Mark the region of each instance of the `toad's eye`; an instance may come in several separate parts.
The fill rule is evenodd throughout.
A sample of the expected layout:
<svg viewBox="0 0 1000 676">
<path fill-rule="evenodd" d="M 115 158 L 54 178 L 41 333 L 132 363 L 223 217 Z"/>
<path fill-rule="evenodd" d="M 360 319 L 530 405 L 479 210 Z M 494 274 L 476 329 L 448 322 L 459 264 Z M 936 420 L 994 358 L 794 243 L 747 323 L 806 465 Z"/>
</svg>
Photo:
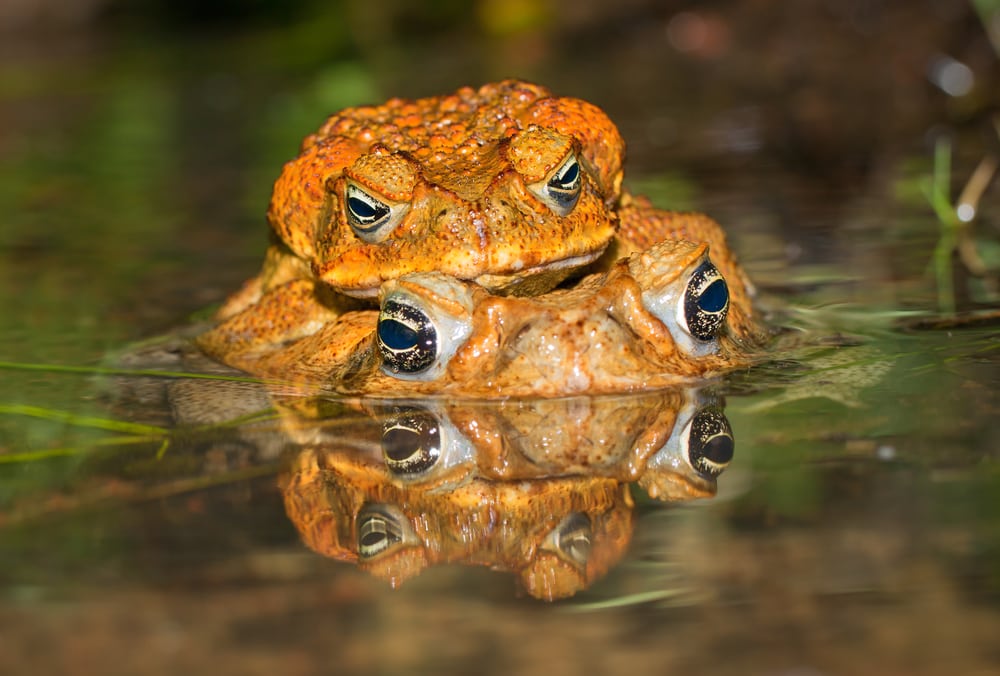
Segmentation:
<svg viewBox="0 0 1000 676">
<path fill-rule="evenodd" d="M 347 205 L 352 222 L 363 228 L 369 228 L 376 225 L 390 214 L 390 210 L 388 206 L 372 196 L 365 193 L 357 186 L 351 185 L 347 191 Z"/>
<path fill-rule="evenodd" d="M 429 412 L 415 410 L 401 413 L 386 420 L 383 424 L 381 444 L 386 465 L 393 474 L 407 476 L 422 474 L 434 466 L 439 460 L 442 450 L 442 434 L 437 418 Z"/>
<path fill-rule="evenodd" d="M 720 339 L 730 305 L 729 290 L 725 279 L 707 256 L 691 257 L 707 247 L 678 240 L 665 240 L 652 248 L 649 253 L 630 259 L 629 270 L 643 286 L 642 303 L 646 310 L 662 322 L 669 331 L 680 353 L 697 358 L 717 354 L 721 345 Z M 677 262 L 685 262 L 683 269 L 678 270 Z"/>
<path fill-rule="evenodd" d="M 393 408 L 382 421 L 381 451 L 386 468 L 394 479 L 410 484 L 433 484 L 444 476 L 453 476 L 452 471 L 458 467 L 477 466 L 478 450 L 450 421 L 447 416 L 429 408 L 405 406 Z M 467 475 L 463 470 L 461 476 Z"/>
<path fill-rule="evenodd" d="M 549 180 L 548 185 L 551 194 L 559 194 L 561 199 L 574 202 L 579 193 L 581 182 L 580 169 L 578 161 L 574 155 L 570 155 L 564 163 L 560 166 Z"/>
<path fill-rule="evenodd" d="M 385 239 L 400 222 L 405 214 L 409 207 L 409 203 L 399 203 L 389 204 L 374 196 L 355 183 L 349 182 L 346 187 L 344 200 L 348 224 L 359 238 L 368 243 L 376 243 Z"/>
<path fill-rule="evenodd" d="M 697 392 L 692 392 L 685 397 L 692 397 L 677 409 L 676 420 L 669 437 L 662 447 L 647 460 L 645 473 L 640 477 L 639 483 L 654 498 L 663 500 L 688 499 L 692 490 L 701 495 L 714 494 L 717 486 L 716 478 L 727 468 L 734 456 L 735 442 L 731 426 L 719 402 L 707 403 L 704 399 L 714 399 Z"/>
<path fill-rule="evenodd" d="M 733 459 L 735 443 L 729 422 L 723 413 L 715 408 L 706 408 L 701 410 L 694 416 L 689 424 L 686 447 L 686 458 L 690 466 L 701 474 L 711 477 L 718 477 Z"/>
<path fill-rule="evenodd" d="M 689 333 L 698 340 L 706 342 L 717 338 L 725 321 L 729 306 L 729 294 L 726 281 L 712 263 L 706 260 L 695 270 L 688 283 L 684 297 L 683 310 L 684 322 Z"/>
<path fill-rule="evenodd" d="M 373 558 L 390 549 L 398 546 L 403 542 L 405 533 L 405 518 L 396 510 L 387 505 L 368 504 L 361 509 L 356 519 L 357 544 L 359 557 L 364 560 Z"/>
<path fill-rule="evenodd" d="M 571 212 L 575 206 L 581 193 L 582 177 L 580 165 L 575 155 L 571 152 L 560 165 L 544 180 L 528 186 L 530 190 L 555 212 L 561 216 L 565 216 Z"/>
<path fill-rule="evenodd" d="M 585 567 L 590 557 L 592 540 L 592 527 L 590 519 L 584 512 L 574 512 L 567 516 L 549 535 L 542 547 L 554 551 L 578 567 Z"/>
<path fill-rule="evenodd" d="M 375 336 L 382 362 L 381 367 L 383 373 L 401 380 L 433 381 L 443 376 L 456 352 L 466 343 L 472 329 L 472 288 L 458 279 L 438 273 L 415 273 L 384 282 L 381 292 L 380 310 Z"/>
<path fill-rule="evenodd" d="M 419 374 L 428 369 L 434 362 L 438 353 L 438 339 L 437 332 L 430 317 L 418 308 L 389 298 L 382 304 L 377 326 L 377 341 L 383 360 L 384 367 L 395 375 L 406 374 Z"/>
</svg>

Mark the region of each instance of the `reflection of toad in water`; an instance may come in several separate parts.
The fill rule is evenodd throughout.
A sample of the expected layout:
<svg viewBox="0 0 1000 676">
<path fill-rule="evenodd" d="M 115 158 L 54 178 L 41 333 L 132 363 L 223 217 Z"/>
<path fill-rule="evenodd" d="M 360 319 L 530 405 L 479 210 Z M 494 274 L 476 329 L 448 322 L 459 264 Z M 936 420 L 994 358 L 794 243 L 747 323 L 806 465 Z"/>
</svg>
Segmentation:
<svg viewBox="0 0 1000 676">
<path fill-rule="evenodd" d="M 454 562 L 513 571 L 530 595 L 548 600 L 570 596 L 604 575 L 622 556 L 632 536 L 634 505 L 628 484 L 637 481 L 651 496 L 667 502 L 714 496 L 717 477 L 732 458 L 734 446 L 729 424 L 718 405 L 693 390 L 671 390 L 637 396 L 451 404 L 379 405 L 368 420 L 347 432 L 338 427 L 324 431 L 321 423 L 288 416 L 291 433 L 304 443 L 282 482 L 287 513 L 310 548 L 334 559 L 352 562 L 395 587 L 435 563 Z"/>
<path fill-rule="evenodd" d="M 623 555 L 632 535 L 634 506 L 629 484 L 637 483 L 652 499 L 682 501 L 715 495 L 716 479 L 733 457 L 734 438 L 718 400 L 696 388 L 660 390 L 645 393 L 539 399 L 453 400 L 428 398 L 413 400 L 326 398 L 240 380 L 132 378 L 120 384 L 118 395 L 133 418 L 151 406 L 182 426 L 206 430 L 210 436 L 190 435 L 201 455 L 213 463 L 209 471 L 231 471 L 230 457 L 241 466 L 286 456 L 290 460 L 280 479 L 287 513 L 310 548 L 332 558 L 353 563 L 396 586 L 436 563 L 464 563 L 514 572 L 530 595 L 550 600 L 570 596 L 602 577 Z M 159 345 L 133 355 L 144 368 L 197 371 L 208 361 L 182 343 Z"/>
</svg>

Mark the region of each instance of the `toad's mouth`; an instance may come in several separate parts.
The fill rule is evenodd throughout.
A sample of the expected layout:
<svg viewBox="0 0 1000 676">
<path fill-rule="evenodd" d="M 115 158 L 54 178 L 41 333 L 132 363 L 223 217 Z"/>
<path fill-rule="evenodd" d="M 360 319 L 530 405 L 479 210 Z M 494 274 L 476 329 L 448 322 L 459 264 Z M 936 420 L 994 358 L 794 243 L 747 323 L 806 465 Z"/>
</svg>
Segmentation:
<svg viewBox="0 0 1000 676">
<path fill-rule="evenodd" d="M 476 277 L 471 280 L 493 293 L 504 295 L 516 295 L 523 296 L 544 293 L 552 289 L 578 269 L 592 263 L 601 257 L 605 247 L 598 250 L 508 272 L 483 274 Z M 372 286 L 361 288 L 345 288 L 340 290 L 342 294 L 361 299 L 372 299 L 378 296 L 380 286 Z"/>
</svg>

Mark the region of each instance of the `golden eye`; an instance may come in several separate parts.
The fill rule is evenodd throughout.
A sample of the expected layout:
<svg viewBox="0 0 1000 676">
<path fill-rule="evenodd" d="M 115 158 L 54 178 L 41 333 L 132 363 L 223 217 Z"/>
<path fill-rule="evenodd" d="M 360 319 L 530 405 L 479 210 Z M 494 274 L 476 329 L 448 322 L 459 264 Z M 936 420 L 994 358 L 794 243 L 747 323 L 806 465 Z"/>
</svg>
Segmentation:
<svg viewBox="0 0 1000 676">
<path fill-rule="evenodd" d="M 707 250 L 706 246 L 675 240 L 665 240 L 653 248 L 659 255 L 648 256 L 644 254 L 630 258 L 630 271 L 643 287 L 641 299 L 645 309 L 659 320 L 669 331 L 679 351 L 695 358 L 716 354 L 719 350 L 730 303 L 729 289 L 726 280 L 705 254 L 697 256 L 697 249 Z M 670 267 L 670 263 L 685 260 L 683 266 Z"/>
<path fill-rule="evenodd" d="M 389 470 L 395 475 L 409 476 L 421 474 L 435 466 L 440 458 L 442 450 L 442 442 L 440 426 L 435 416 L 427 411 L 413 410 L 395 415 L 384 422 L 381 443 L 384 459 Z"/>
<path fill-rule="evenodd" d="M 541 548 L 554 552 L 577 567 L 585 568 L 590 556 L 593 536 L 591 520 L 584 512 L 573 512 L 564 518 L 546 537 Z"/>
<path fill-rule="evenodd" d="M 376 243 L 385 239 L 399 224 L 411 205 L 407 202 L 389 203 L 378 198 L 355 183 L 348 182 L 345 189 L 344 202 L 348 224 L 359 238 L 368 243 Z"/>
<path fill-rule="evenodd" d="M 577 512 L 573 514 L 564 521 L 558 529 L 558 547 L 569 559 L 581 566 L 585 565 L 590 556 L 592 532 L 590 520 L 585 514 Z"/>
<path fill-rule="evenodd" d="M 550 198 L 554 201 L 559 203 L 560 207 L 568 211 L 572 209 L 578 199 L 582 183 L 580 167 L 575 155 L 570 155 L 564 163 L 559 167 L 546 184 Z"/>
<path fill-rule="evenodd" d="M 582 174 L 580 165 L 574 153 L 570 153 L 560 165 L 543 180 L 529 185 L 528 188 L 540 199 L 555 212 L 561 216 L 566 216 L 573 210 L 580 196 L 582 185 Z"/>
<path fill-rule="evenodd" d="M 439 378 L 445 373 L 451 360 L 468 338 L 472 330 L 472 290 L 470 286 L 451 277 L 437 273 L 415 273 L 384 283 L 380 293 L 380 309 L 375 336 L 381 359 L 381 369 L 385 374 L 398 379 L 431 381 Z"/>
<path fill-rule="evenodd" d="M 390 214 L 389 206 L 352 184 L 347 187 L 347 208 L 352 221 L 360 228 L 371 229 L 375 227 Z"/>
<path fill-rule="evenodd" d="M 403 516 L 387 505 L 369 504 L 364 506 L 358 514 L 356 521 L 358 553 L 361 559 L 370 559 L 401 544 L 404 538 Z"/>
</svg>

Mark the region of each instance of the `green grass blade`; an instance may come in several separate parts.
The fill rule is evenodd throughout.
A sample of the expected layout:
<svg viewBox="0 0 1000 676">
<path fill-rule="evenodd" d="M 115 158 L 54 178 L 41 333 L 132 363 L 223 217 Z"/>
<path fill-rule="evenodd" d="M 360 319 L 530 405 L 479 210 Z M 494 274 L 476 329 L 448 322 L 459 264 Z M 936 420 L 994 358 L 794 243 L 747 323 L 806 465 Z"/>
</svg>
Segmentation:
<svg viewBox="0 0 1000 676">
<path fill-rule="evenodd" d="M 0 361 L 0 370 L 38 371 L 63 374 L 104 375 L 114 375 L 140 377 L 157 377 L 183 379 L 199 379 L 241 382 L 263 384 L 268 382 L 261 379 L 247 376 L 183 372 L 149 369 L 133 369 L 109 367 L 10 362 Z"/>
<path fill-rule="evenodd" d="M 0 404 L 0 414 L 27 416 L 82 427 L 92 428 L 129 434 L 160 436 L 167 434 L 167 430 L 156 426 L 139 424 L 116 420 L 87 416 L 83 416 L 67 412 L 35 406 L 12 404 Z"/>
</svg>

